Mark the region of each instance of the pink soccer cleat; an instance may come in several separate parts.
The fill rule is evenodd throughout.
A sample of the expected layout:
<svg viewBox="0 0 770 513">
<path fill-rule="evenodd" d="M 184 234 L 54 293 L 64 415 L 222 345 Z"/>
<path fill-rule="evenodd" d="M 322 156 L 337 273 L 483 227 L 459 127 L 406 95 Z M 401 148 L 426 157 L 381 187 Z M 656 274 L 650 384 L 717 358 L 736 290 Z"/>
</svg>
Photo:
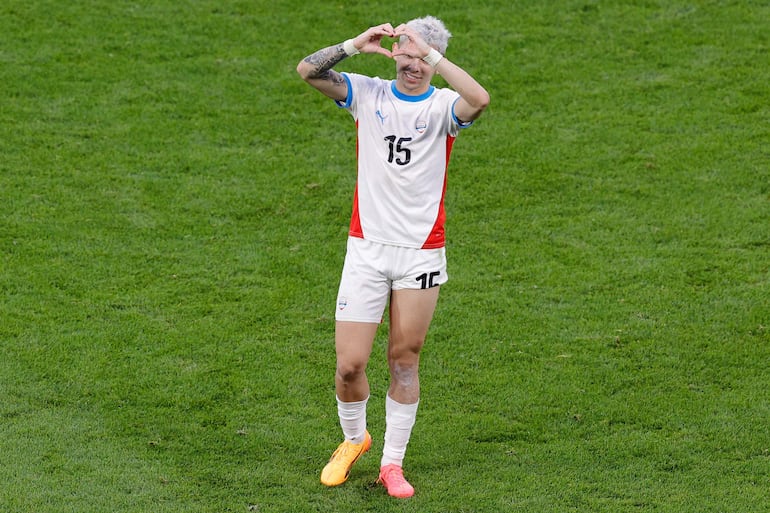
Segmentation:
<svg viewBox="0 0 770 513">
<path fill-rule="evenodd" d="M 403 475 L 403 470 L 399 465 L 392 464 L 381 467 L 378 481 L 384 485 L 389 495 L 398 498 L 408 498 L 413 496 L 415 491 L 413 487 L 407 482 Z"/>
</svg>

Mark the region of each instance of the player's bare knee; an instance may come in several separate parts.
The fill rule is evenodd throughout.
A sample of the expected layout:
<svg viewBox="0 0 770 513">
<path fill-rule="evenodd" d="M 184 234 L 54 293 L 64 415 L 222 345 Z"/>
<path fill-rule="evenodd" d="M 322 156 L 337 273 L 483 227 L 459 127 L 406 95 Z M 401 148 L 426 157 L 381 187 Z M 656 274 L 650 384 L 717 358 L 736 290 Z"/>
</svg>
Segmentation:
<svg viewBox="0 0 770 513">
<path fill-rule="evenodd" d="M 425 339 L 416 339 L 408 343 L 401 342 L 397 343 L 390 343 L 388 350 L 388 360 L 391 365 L 398 363 L 401 365 L 408 365 L 419 360 L 419 355 Z"/>
<path fill-rule="evenodd" d="M 417 382 L 419 369 L 416 362 L 403 364 L 395 361 L 390 367 L 391 378 L 396 383 L 404 387 L 408 387 Z"/>
<path fill-rule="evenodd" d="M 365 365 L 354 363 L 338 363 L 336 372 L 341 381 L 345 383 L 353 382 L 361 378 L 365 372 Z"/>
</svg>

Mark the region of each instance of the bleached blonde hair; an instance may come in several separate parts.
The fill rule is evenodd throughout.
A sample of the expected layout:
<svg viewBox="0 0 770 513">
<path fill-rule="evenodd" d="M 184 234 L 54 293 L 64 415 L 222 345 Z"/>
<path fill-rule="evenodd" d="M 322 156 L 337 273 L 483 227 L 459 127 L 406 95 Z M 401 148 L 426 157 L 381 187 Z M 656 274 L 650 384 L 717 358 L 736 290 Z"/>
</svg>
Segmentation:
<svg viewBox="0 0 770 513">
<path fill-rule="evenodd" d="M 448 42 L 452 35 L 441 20 L 433 16 L 429 15 L 424 17 L 413 19 L 405 24 L 416 31 L 425 41 L 429 45 L 437 49 L 442 55 L 445 54 L 448 44 Z M 402 36 L 400 43 L 403 44 L 406 38 Z"/>
</svg>

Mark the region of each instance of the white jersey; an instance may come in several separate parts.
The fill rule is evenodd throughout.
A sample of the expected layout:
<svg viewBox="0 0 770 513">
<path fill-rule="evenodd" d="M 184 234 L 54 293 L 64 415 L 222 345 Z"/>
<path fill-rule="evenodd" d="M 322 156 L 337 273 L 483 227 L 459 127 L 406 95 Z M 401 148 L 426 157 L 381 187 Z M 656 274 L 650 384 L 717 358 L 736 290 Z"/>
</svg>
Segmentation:
<svg viewBox="0 0 770 513">
<path fill-rule="evenodd" d="M 424 94 L 417 96 L 405 95 L 397 90 L 394 81 L 354 74 L 342 73 L 348 85 L 348 96 L 345 102 L 336 102 L 339 106 L 347 109 L 355 119 L 357 130 L 357 181 L 349 235 L 384 244 L 427 249 L 443 247 L 445 243 L 445 220 L 444 199 L 446 187 L 446 174 L 453 143 L 462 126 L 453 113 L 453 107 L 459 96 L 455 91 L 432 87 Z"/>
</svg>

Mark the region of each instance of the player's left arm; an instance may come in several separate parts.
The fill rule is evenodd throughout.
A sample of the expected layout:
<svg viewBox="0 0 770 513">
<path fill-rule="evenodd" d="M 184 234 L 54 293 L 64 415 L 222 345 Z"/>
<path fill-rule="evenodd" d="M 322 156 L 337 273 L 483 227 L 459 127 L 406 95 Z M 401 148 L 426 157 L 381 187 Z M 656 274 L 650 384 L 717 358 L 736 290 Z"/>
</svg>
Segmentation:
<svg viewBox="0 0 770 513">
<path fill-rule="evenodd" d="M 438 63 L 435 69 L 460 96 L 454 107 L 454 114 L 461 122 L 468 123 L 478 118 L 489 104 L 490 100 L 489 94 L 484 87 L 479 84 L 469 73 L 445 57 L 443 57 Z"/>
<path fill-rule="evenodd" d="M 406 36 L 414 43 L 420 53 L 419 57 L 427 61 L 438 58 L 438 62 L 432 64 L 436 70 L 461 97 L 454 105 L 454 116 L 463 123 L 468 123 L 478 118 L 488 105 L 490 101 L 490 97 L 486 89 L 482 86 L 467 72 L 459 66 L 440 54 L 437 50 L 429 46 L 417 32 L 405 24 L 401 24 L 394 31 L 393 36 Z M 393 56 L 402 54 L 397 43 L 393 47 Z"/>
</svg>

